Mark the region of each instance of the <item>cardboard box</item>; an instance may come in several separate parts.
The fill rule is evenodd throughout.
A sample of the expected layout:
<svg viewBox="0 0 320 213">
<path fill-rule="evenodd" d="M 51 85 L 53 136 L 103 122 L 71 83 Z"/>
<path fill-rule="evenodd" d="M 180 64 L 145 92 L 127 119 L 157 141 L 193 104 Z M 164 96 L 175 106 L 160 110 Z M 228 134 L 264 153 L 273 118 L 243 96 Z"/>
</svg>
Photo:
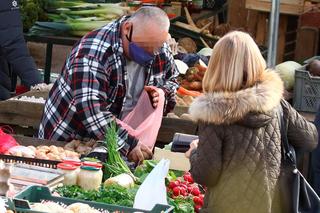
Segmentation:
<svg viewBox="0 0 320 213">
<path fill-rule="evenodd" d="M 174 152 L 169 151 L 171 150 L 167 150 L 156 148 L 155 149 L 154 154 L 153 159 L 154 157 L 154 160 L 169 159 L 170 161 L 170 169 L 174 170 L 185 171 L 189 171 L 190 169 L 190 163 L 188 157 L 187 159 L 184 153 Z"/>
</svg>

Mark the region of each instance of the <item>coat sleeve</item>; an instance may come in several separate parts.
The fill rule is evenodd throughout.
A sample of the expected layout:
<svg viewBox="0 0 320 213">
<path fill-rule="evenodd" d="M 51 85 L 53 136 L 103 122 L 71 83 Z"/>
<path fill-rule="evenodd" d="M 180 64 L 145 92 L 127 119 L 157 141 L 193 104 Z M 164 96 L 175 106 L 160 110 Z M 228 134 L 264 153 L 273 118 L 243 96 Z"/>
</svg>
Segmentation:
<svg viewBox="0 0 320 213">
<path fill-rule="evenodd" d="M 166 102 L 165 107 L 164 113 L 166 114 L 172 111 L 174 108 L 176 104 L 175 95 L 177 90 L 179 86 L 178 84 L 177 77 L 179 74 L 178 70 L 175 64 L 173 56 L 170 49 L 168 45 L 165 45 L 164 50 L 165 59 L 164 60 L 164 84 L 160 87 L 165 93 Z"/>
<path fill-rule="evenodd" d="M 218 136 L 215 130 L 212 129 L 212 126 L 208 125 L 200 125 L 199 130 L 199 142 L 197 150 L 193 150 L 190 157 L 191 169 L 190 171 L 195 181 L 196 182 L 202 184 L 206 186 L 214 186 L 218 181 L 222 168 L 222 140 Z"/>
<path fill-rule="evenodd" d="M 37 69 L 35 63 L 33 59 L 30 55 L 26 44 L 23 36 L 22 29 L 15 27 L 13 27 L 6 30 L 10 37 L 7 37 L 7 40 L 3 41 L 2 48 L 6 59 L 10 64 L 14 73 L 19 76 L 21 80 L 23 85 L 29 87 L 33 86 L 42 82 L 40 74 Z"/>
<path fill-rule="evenodd" d="M 317 146 L 318 142 L 318 133 L 316 128 L 314 124 L 308 121 L 293 108 L 291 106 L 288 102 L 284 101 L 281 102 L 281 103 L 284 113 L 285 118 L 287 119 L 286 124 L 287 122 L 287 131 L 288 139 L 293 146 L 297 148 L 300 148 L 305 151 L 311 151 Z"/>
</svg>

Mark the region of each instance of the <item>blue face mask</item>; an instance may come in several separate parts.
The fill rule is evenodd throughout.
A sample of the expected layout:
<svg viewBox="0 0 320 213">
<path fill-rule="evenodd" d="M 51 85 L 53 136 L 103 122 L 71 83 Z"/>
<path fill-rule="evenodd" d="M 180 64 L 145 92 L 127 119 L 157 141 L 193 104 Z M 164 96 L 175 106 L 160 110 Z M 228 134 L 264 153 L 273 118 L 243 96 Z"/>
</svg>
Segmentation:
<svg viewBox="0 0 320 213">
<path fill-rule="evenodd" d="M 153 59 L 153 55 L 152 55 L 147 52 L 142 48 L 135 44 L 134 42 L 130 42 L 129 45 L 129 54 L 132 60 L 141 65 L 144 66 L 148 65 Z"/>
<path fill-rule="evenodd" d="M 133 26 L 131 26 L 131 30 L 128 37 L 128 35 L 126 35 L 126 36 L 129 42 L 129 54 L 132 60 L 141 65 L 144 66 L 148 65 L 152 60 L 153 60 L 154 56 L 143 49 L 133 42 L 132 43 L 132 38 Z"/>
</svg>

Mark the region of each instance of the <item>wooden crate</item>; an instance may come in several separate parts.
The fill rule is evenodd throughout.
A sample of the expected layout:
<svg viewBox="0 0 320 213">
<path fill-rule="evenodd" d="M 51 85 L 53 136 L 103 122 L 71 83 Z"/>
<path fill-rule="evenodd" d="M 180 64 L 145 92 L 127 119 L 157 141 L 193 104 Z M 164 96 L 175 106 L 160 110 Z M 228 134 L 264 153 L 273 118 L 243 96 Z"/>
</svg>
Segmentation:
<svg viewBox="0 0 320 213">
<path fill-rule="evenodd" d="M 299 15 L 303 13 L 304 9 L 304 5 L 305 1 L 303 0 L 282 0 L 280 6 L 280 13 L 287 14 L 295 15 Z M 270 12 L 271 10 L 271 0 L 246 0 L 246 8 L 249 9 L 261 11 Z"/>
<path fill-rule="evenodd" d="M 0 123 L 5 124 L 17 125 L 24 126 L 30 126 L 34 128 L 38 128 L 40 120 L 41 119 L 44 107 L 44 104 L 40 103 L 27 102 L 23 101 L 8 99 L 9 100 L 1 101 L 0 104 Z M 30 91 L 28 92 L 16 97 L 26 96 L 30 97 L 35 96 L 36 98 L 43 97 L 45 100 L 48 96 L 48 92 L 34 91 Z"/>
</svg>

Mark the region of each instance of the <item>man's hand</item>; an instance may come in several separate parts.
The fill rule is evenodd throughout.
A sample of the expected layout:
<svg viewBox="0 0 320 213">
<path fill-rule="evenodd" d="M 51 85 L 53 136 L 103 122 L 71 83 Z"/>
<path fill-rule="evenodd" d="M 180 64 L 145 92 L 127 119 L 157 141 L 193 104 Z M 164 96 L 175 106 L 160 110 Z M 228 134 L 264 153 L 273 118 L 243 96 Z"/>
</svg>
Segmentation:
<svg viewBox="0 0 320 213">
<path fill-rule="evenodd" d="M 152 155 L 153 155 L 152 152 L 146 145 L 142 144 L 140 142 L 136 145 L 135 149 L 134 147 L 130 153 L 129 152 L 128 158 L 130 161 L 134 161 L 136 164 L 140 164 L 143 160 L 147 159 L 151 159 Z"/>
<path fill-rule="evenodd" d="M 158 106 L 159 98 L 159 93 L 155 90 L 156 89 L 150 86 L 145 86 L 144 88 L 146 92 L 148 92 L 150 99 L 151 102 L 153 107 L 156 108 Z"/>
<path fill-rule="evenodd" d="M 198 140 L 194 140 L 191 142 L 189 150 L 185 153 L 185 156 L 188 158 L 190 158 L 191 152 L 195 149 L 197 149 L 199 140 L 197 139 Z"/>
</svg>

